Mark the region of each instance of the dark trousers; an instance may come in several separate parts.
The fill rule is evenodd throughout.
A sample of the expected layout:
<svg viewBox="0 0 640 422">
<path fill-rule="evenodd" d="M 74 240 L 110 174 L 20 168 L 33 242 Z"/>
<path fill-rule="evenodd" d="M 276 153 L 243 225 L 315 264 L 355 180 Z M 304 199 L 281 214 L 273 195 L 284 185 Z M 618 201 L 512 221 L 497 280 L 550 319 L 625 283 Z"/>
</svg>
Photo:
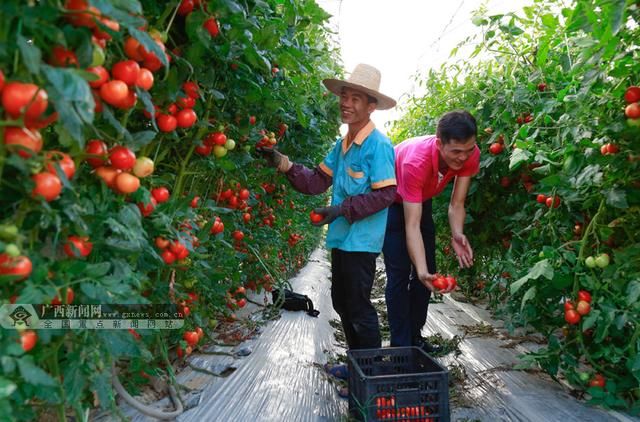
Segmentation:
<svg viewBox="0 0 640 422">
<path fill-rule="evenodd" d="M 331 252 L 332 264 L 332 277 L 331 294 L 333 307 L 340 316 L 348 347 L 350 349 L 381 348 L 381 340 L 377 313 L 371 302 L 370 297 L 375 274 L 377 253 L 363 252 L 349 252 L 334 248 Z"/>
<path fill-rule="evenodd" d="M 421 330 L 426 322 L 428 306 L 431 292 L 417 278 L 414 267 L 409 256 L 406 241 L 405 221 L 402 204 L 394 203 L 389 209 L 383 252 L 387 278 L 387 283 L 385 292 L 391 336 L 391 346 L 408 346 L 419 344 Z M 435 250 L 435 228 L 432 216 L 431 199 L 423 203 L 422 217 L 420 225 L 429 273 L 436 273 Z"/>
</svg>

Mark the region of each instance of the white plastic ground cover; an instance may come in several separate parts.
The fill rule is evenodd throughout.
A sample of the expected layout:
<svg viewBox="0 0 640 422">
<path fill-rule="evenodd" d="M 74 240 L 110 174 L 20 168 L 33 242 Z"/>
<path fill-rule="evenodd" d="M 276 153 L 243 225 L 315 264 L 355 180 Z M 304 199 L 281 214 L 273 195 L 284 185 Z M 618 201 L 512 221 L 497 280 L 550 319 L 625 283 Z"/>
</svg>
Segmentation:
<svg viewBox="0 0 640 422">
<path fill-rule="evenodd" d="M 280 319 L 268 323 L 256 340 L 247 343 L 253 350 L 252 354 L 241 359 L 235 372 L 228 377 L 204 387 L 199 405 L 180 416 L 177 421 L 186 422 L 219 421 L 223 422 L 286 421 L 338 421 L 345 418 L 347 413 L 347 401 L 339 398 L 334 384 L 330 383 L 320 365 L 325 362 L 327 353 L 345 353 L 336 343 L 329 321 L 338 317 L 331 307 L 330 288 L 330 266 L 325 249 L 318 249 L 312 255 L 310 261 L 291 282 L 294 291 L 308 295 L 320 313 L 318 318 L 310 317 L 304 312 L 283 311 Z"/>
</svg>

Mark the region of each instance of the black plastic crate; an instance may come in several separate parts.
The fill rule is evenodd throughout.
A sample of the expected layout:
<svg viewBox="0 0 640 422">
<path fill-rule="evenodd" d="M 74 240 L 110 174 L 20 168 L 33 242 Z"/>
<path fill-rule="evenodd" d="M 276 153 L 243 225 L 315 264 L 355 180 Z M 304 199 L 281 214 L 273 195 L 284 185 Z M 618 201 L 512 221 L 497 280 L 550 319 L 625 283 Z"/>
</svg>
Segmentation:
<svg viewBox="0 0 640 422">
<path fill-rule="evenodd" d="M 349 408 L 350 416 L 358 420 L 367 421 L 410 421 L 433 422 L 450 422 L 448 388 L 448 370 L 418 347 L 395 347 L 392 348 L 351 350 L 347 352 L 349 369 Z"/>
</svg>

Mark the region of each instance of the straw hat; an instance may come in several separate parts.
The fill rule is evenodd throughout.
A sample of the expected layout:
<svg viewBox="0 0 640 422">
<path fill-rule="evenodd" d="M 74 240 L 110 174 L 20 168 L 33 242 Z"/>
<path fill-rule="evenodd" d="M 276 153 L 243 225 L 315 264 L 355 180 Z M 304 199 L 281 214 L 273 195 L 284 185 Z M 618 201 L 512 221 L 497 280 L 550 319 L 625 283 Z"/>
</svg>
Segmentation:
<svg viewBox="0 0 640 422">
<path fill-rule="evenodd" d="M 377 99 L 377 105 L 376 109 L 383 110 L 392 108 L 396 105 L 396 101 L 378 91 L 380 86 L 381 74 L 379 70 L 372 66 L 365 64 L 358 64 L 350 75 L 347 80 L 331 79 L 324 79 L 323 83 L 329 91 L 340 97 L 342 88 L 346 87 L 361 91 Z"/>
</svg>

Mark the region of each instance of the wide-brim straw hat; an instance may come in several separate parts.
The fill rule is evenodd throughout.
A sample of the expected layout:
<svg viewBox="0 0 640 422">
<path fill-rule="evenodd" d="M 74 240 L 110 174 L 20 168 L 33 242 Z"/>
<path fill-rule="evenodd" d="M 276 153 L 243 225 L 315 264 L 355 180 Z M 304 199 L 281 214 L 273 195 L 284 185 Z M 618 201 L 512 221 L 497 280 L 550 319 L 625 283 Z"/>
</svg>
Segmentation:
<svg viewBox="0 0 640 422">
<path fill-rule="evenodd" d="M 363 92 L 377 100 L 376 110 L 384 110 L 392 108 L 397 104 L 395 100 L 379 92 L 381 77 L 380 71 L 374 67 L 366 64 L 358 64 L 350 75 L 347 80 L 333 79 L 326 79 L 322 81 L 326 88 L 331 92 L 340 97 L 342 88 L 346 87 Z"/>
</svg>

